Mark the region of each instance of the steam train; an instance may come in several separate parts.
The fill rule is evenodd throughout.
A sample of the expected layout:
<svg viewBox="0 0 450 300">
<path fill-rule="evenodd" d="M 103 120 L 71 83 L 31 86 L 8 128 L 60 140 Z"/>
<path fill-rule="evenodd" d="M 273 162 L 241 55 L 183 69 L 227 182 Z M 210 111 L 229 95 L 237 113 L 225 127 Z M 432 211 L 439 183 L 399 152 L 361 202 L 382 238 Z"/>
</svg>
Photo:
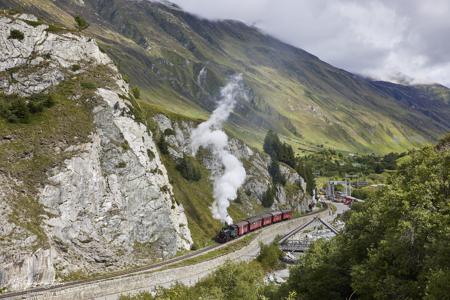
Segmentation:
<svg viewBox="0 0 450 300">
<path fill-rule="evenodd" d="M 225 243 L 236 238 L 264 227 L 268 226 L 272 224 L 291 219 L 293 211 L 289 210 L 277 210 L 279 211 L 274 211 L 261 215 L 249 218 L 245 220 L 239 222 L 235 224 L 228 225 L 221 229 L 221 230 L 216 237 L 216 241 L 220 243 Z"/>
</svg>

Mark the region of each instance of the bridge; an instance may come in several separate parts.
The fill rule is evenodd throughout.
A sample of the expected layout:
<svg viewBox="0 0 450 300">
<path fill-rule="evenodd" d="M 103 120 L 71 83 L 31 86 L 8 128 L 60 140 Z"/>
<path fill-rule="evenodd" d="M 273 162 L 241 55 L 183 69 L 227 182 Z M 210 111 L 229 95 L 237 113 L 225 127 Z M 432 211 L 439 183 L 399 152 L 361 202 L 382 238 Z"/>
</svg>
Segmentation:
<svg viewBox="0 0 450 300">
<path fill-rule="evenodd" d="M 320 238 L 329 238 L 338 234 L 338 231 L 332 226 L 320 218 L 316 216 L 315 218 L 293 230 L 286 235 L 278 242 L 281 250 L 287 252 L 305 252 L 310 246 L 314 241 Z M 324 229 L 319 228 L 326 228 Z"/>
</svg>

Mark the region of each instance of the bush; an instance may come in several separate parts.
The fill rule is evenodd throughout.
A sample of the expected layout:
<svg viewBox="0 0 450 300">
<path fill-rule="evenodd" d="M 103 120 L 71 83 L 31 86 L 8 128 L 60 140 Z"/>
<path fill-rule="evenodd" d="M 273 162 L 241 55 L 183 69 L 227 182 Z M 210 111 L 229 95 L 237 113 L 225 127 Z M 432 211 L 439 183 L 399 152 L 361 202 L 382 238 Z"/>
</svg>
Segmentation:
<svg viewBox="0 0 450 300">
<path fill-rule="evenodd" d="M 88 26 L 89 28 L 89 23 L 83 18 L 80 16 L 75 16 L 74 19 L 77 25 L 78 30 L 83 30 L 87 28 Z"/>
<path fill-rule="evenodd" d="M 165 135 L 163 136 L 175 135 L 175 133 L 173 129 L 169 128 L 168 128 L 166 129 L 165 129 L 163 133 Z"/>
<path fill-rule="evenodd" d="M 41 112 L 45 109 L 43 108 L 48 108 L 52 107 L 55 103 L 54 96 L 50 94 L 46 94 L 42 93 L 41 94 L 37 94 L 30 97 L 28 104 L 27 103 L 30 112 L 33 113 L 37 113 Z"/>
<path fill-rule="evenodd" d="M 42 93 L 34 95 L 27 99 L 16 95 L 10 95 L 8 96 L 0 95 L 0 116 L 6 119 L 12 123 L 28 123 L 30 119 L 31 114 L 42 112 L 45 108 L 49 108 L 55 104 L 54 96 L 50 94 L 50 95 Z"/>
<path fill-rule="evenodd" d="M 257 258 L 257 260 L 261 265 L 266 272 L 278 269 L 284 265 L 280 260 L 282 256 L 282 252 L 277 243 L 275 242 L 274 242 L 268 245 L 264 245 L 263 243 L 260 243 L 260 252 Z"/>
<path fill-rule="evenodd" d="M 264 207 L 269 208 L 273 205 L 276 194 L 276 187 L 274 186 L 270 186 L 263 195 L 262 204 Z"/>
<path fill-rule="evenodd" d="M 8 122 L 15 123 L 22 122 L 20 123 L 25 123 L 29 122 L 30 114 L 29 108 L 24 98 L 15 95 L 11 95 L 4 98 L 0 98 L 1 100 L 0 111 L 0 115 L 4 118 L 8 120 Z"/>
<path fill-rule="evenodd" d="M 176 168 L 181 174 L 185 179 L 192 181 L 197 181 L 201 179 L 201 173 L 199 165 L 198 167 L 198 162 L 193 158 L 192 157 L 184 156 L 177 165 Z"/>
<path fill-rule="evenodd" d="M 74 72 L 75 72 L 81 69 L 81 66 L 77 64 L 75 64 L 71 66 L 71 70 Z"/>
<path fill-rule="evenodd" d="M 96 89 L 96 84 L 92 82 L 81 82 L 80 84 L 82 88 L 87 89 Z"/>
<path fill-rule="evenodd" d="M 274 184 L 280 184 L 284 185 L 286 183 L 286 179 L 284 177 L 281 173 L 278 161 L 274 159 L 272 159 L 271 163 L 268 168 L 268 171 L 271 177 Z"/>
<path fill-rule="evenodd" d="M 140 97 L 140 91 L 139 87 L 136 86 L 132 88 L 131 91 L 133 96 L 137 99 L 141 98 Z"/>
<path fill-rule="evenodd" d="M 116 168 L 125 168 L 126 166 L 126 162 L 123 161 L 119 162 L 116 166 Z"/>
<path fill-rule="evenodd" d="M 21 41 L 24 39 L 24 35 L 21 31 L 16 29 L 12 29 L 10 32 L 10 34 L 8 38 L 9 39 L 15 39 Z"/>
<path fill-rule="evenodd" d="M 158 142 L 158 147 L 161 153 L 163 154 L 167 154 L 169 153 L 168 148 L 167 142 L 166 142 L 164 137 L 160 137 L 159 141 Z"/>
<path fill-rule="evenodd" d="M 155 155 L 153 151 L 149 149 L 147 149 L 147 154 L 149 159 L 152 160 L 155 158 Z"/>
</svg>

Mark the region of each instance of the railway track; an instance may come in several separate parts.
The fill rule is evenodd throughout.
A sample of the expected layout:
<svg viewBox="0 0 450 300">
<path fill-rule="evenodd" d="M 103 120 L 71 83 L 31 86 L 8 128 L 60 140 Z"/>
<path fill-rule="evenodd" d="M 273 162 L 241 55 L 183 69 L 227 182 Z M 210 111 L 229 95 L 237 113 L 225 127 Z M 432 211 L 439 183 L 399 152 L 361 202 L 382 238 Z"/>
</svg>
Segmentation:
<svg viewBox="0 0 450 300">
<path fill-rule="evenodd" d="M 89 284 L 100 284 L 107 281 L 117 279 L 135 276 L 142 273 L 151 273 L 162 269 L 166 267 L 185 260 L 199 256 L 212 251 L 217 250 L 239 241 L 248 235 L 245 235 L 224 244 L 220 244 L 212 245 L 184 255 L 176 257 L 150 265 L 139 267 L 134 269 L 121 272 L 117 272 L 113 273 L 93 279 L 80 280 L 48 286 L 36 287 L 25 290 L 0 294 L 0 299 L 23 299 L 34 298 L 37 294 L 52 292 Z M 295 218 L 278 224 L 289 223 L 296 220 L 319 214 L 328 208 L 327 208 Z M 255 232 L 260 233 L 270 228 L 272 226 L 267 226 Z"/>
</svg>

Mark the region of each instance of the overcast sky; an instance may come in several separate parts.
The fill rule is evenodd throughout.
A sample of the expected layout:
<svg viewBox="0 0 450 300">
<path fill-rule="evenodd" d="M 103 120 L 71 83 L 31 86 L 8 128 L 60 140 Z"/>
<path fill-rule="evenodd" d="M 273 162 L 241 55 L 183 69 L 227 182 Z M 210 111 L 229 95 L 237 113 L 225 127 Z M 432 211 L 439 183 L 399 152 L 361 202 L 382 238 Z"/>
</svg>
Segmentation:
<svg viewBox="0 0 450 300">
<path fill-rule="evenodd" d="M 450 87 L 450 0 L 369 0 L 363 1 L 349 0 L 201 0 L 172 0 L 187 11 L 209 19 L 236 19 L 257 27 L 293 45 L 301 48 L 340 68 L 379 79 L 417 83 L 437 82 Z"/>
</svg>

